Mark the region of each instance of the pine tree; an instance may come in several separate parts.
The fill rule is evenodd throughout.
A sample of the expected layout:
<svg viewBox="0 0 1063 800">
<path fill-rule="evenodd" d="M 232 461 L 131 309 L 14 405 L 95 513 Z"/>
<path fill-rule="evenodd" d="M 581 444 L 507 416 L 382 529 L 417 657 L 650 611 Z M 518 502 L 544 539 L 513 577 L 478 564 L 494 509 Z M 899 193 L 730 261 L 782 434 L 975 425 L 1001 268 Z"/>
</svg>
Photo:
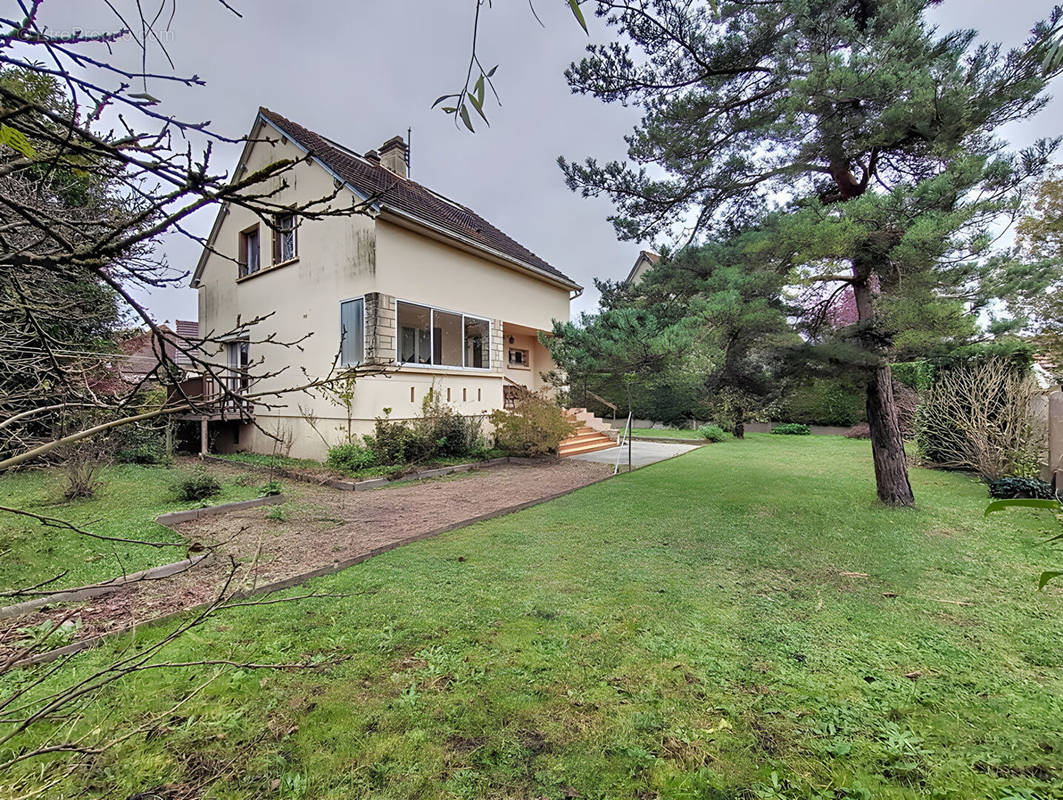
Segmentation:
<svg viewBox="0 0 1063 800">
<path fill-rule="evenodd" d="M 879 499 L 894 507 L 914 504 L 888 369 L 899 340 L 946 340 L 963 327 L 963 303 L 973 299 L 1001 217 L 1017 213 L 1019 187 L 1042 170 L 1057 142 L 1042 142 L 1016 156 L 993 133 L 1003 124 L 1034 115 L 1046 101 L 1039 52 L 1060 11 L 1034 27 L 1033 46 L 1005 53 L 997 46 L 976 42 L 975 31 L 940 32 L 925 19 L 931 0 L 780 0 L 755 2 L 597 2 L 597 14 L 619 33 L 614 42 L 594 47 L 566 73 L 573 92 L 640 106 L 645 115 L 627 140 L 629 163 L 560 162 L 571 188 L 586 195 L 609 194 L 617 208 L 611 220 L 621 237 L 640 241 L 671 233 L 680 225 L 691 240 L 715 236 L 720 227 L 758 223 L 766 212 L 783 208 L 789 213 L 778 223 L 777 262 L 789 264 L 794 277 L 853 292 L 860 318 L 848 338 L 866 375 L 867 403 Z"/>
<path fill-rule="evenodd" d="M 565 374 L 577 382 L 596 376 L 598 389 L 622 400 L 621 393 L 675 396 L 685 401 L 685 412 L 694 407 L 710 409 L 742 439 L 746 410 L 777 395 L 782 354 L 796 342 L 786 317 L 792 310 L 783 302 L 783 278 L 779 270 L 762 268 L 758 257 L 763 231 L 749 231 L 725 242 L 686 248 L 673 254 L 666 252 L 659 263 L 635 284 L 598 282 L 602 297 L 599 315 L 583 315 L 578 325 L 560 323 L 546 342 Z"/>
</svg>

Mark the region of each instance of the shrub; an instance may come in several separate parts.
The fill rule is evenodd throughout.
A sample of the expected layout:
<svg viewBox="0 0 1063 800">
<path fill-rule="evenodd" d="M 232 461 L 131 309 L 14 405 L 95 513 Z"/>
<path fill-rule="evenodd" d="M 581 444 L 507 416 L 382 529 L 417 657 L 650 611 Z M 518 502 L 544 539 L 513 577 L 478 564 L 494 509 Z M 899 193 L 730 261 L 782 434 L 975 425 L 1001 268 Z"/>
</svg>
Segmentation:
<svg viewBox="0 0 1063 800">
<path fill-rule="evenodd" d="M 809 425 L 798 423 L 784 423 L 772 427 L 771 434 L 792 435 L 809 435 L 811 431 Z"/>
<path fill-rule="evenodd" d="M 404 422 L 390 419 L 390 409 L 385 409 L 385 416 L 376 418 L 373 435 L 364 437 L 366 445 L 373 455 L 377 464 L 384 466 L 400 465 L 416 459 L 420 449 L 411 430 Z"/>
<path fill-rule="evenodd" d="M 986 481 L 990 496 L 994 498 L 1009 499 L 1027 498 L 1032 499 L 1055 499 L 1056 495 L 1051 484 L 1037 478 L 1012 476 L 996 479 L 990 479 Z"/>
<path fill-rule="evenodd" d="M 221 493 L 220 483 L 211 475 L 201 468 L 193 472 L 182 475 L 173 485 L 174 494 L 178 500 L 189 502 L 205 500 Z"/>
<path fill-rule="evenodd" d="M 467 455 L 480 444 L 482 417 L 467 417 L 458 413 L 450 406 L 442 401 L 441 393 L 433 386 L 422 400 L 422 416 L 413 423 L 412 431 L 419 448 L 423 452 L 425 457 L 458 457 Z"/>
<path fill-rule="evenodd" d="M 717 443 L 723 441 L 726 437 L 726 433 L 719 425 L 711 424 L 707 424 L 698 428 L 697 432 L 700 437 L 710 442 Z"/>
<path fill-rule="evenodd" d="M 565 415 L 561 407 L 541 393 L 527 392 L 520 398 L 512 411 L 495 410 L 489 418 L 495 429 L 496 439 L 500 447 L 516 455 L 539 456 L 557 452 L 559 445 L 576 427 Z"/>
<path fill-rule="evenodd" d="M 871 437 L 869 424 L 866 421 L 852 426 L 846 431 L 845 436 L 852 439 L 870 439 Z"/>
<path fill-rule="evenodd" d="M 345 473 L 353 473 L 377 465 L 377 460 L 373 451 L 368 447 L 348 442 L 329 449 L 326 462 L 327 466 Z"/>
<path fill-rule="evenodd" d="M 116 428 L 114 434 L 115 457 L 118 462 L 144 465 L 166 464 L 168 460 L 163 432 L 148 425 L 130 424 Z"/>
<path fill-rule="evenodd" d="M 797 423 L 825 425 L 853 425 L 865 418 L 865 388 L 856 380 L 845 377 L 818 377 L 793 389 L 779 402 L 779 416 Z"/>
<path fill-rule="evenodd" d="M 99 474 L 110 462 L 112 453 L 111 442 L 105 437 L 94 436 L 62 447 L 59 451 L 62 461 L 62 466 L 66 484 L 63 496 L 68 500 L 92 498 L 100 486 Z"/>
<path fill-rule="evenodd" d="M 1035 425 L 1031 412 L 1031 401 L 1038 388 L 1029 368 L 1005 357 L 974 360 L 936 371 L 932 385 L 926 391 L 916 417 L 916 439 L 921 457 L 932 465 L 943 468 L 975 471 L 986 479 L 1035 474 L 1044 431 Z"/>
</svg>

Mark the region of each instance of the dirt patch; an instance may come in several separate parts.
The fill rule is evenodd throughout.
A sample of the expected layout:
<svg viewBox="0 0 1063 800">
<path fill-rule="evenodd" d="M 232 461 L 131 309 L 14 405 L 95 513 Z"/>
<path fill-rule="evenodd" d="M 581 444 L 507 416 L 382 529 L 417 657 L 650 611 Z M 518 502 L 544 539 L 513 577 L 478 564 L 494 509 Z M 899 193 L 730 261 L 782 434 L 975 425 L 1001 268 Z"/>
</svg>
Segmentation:
<svg viewBox="0 0 1063 800">
<path fill-rule="evenodd" d="M 241 566 L 233 588 L 248 590 L 339 564 L 376 551 L 420 538 L 426 534 L 524 503 L 530 503 L 598 481 L 612 471 L 606 464 L 564 460 L 530 465 L 507 464 L 435 479 L 393 485 L 379 490 L 356 493 L 307 484 L 285 484 L 285 493 L 293 498 L 283 505 L 253 508 L 178 524 L 174 528 L 190 542 L 200 542 L 214 551 L 211 557 L 189 570 L 165 579 L 140 583 L 109 595 L 78 604 L 43 609 L 34 615 L 6 621 L 3 627 L 11 629 L 6 639 L 0 629 L 0 652 L 18 639 L 14 629 L 40 623 L 46 619 L 59 620 L 73 612 L 79 640 L 110 632 L 212 600 L 234 561 Z M 210 472 L 240 474 L 240 465 L 208 464 Z"/>
</svg>

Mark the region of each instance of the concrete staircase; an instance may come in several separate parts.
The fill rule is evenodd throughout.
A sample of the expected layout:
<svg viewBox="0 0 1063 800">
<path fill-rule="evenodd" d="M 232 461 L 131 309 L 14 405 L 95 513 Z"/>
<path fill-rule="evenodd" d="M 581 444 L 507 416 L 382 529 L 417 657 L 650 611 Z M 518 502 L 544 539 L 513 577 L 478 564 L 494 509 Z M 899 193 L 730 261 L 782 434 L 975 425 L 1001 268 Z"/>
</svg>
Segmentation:
<svg viewBox="0 0 1063 800">
<path fill-rule="evenodd" d="M 578 426 L 571 435 L 560 443 L 558 454 L 562 457 L 592 452 L 615 447 L 618 432 L 602 419 L 596 417 L 584 408 L 572 408 L 565 411 L 566 417 Z"/>
</svg>

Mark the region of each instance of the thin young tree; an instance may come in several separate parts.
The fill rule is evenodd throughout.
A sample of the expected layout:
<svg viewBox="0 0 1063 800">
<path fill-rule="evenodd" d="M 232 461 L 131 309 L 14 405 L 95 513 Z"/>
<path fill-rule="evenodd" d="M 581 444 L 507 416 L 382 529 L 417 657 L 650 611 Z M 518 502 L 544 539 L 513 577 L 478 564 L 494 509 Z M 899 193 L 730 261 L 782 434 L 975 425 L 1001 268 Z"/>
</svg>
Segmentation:
<svg viewBox="0 0 1063 800">
<path fill-rule="evenodd" d="M 1023 185 L 1042 171 L 1057 143 L 1045 141 L 1013 155 L 996 134 L 1002 125 L 1033 116 L 1046 102 L 1042 52 L 1061 11 L 1034 25 L 1030 46 L 1004 53 L 998 46 L 979 42 L 975 31 L 939 31 L 926 17 L 932 0 L 767 0 L 755 3 L 648 0 L 640 2 L 595 2 L 597 16 L 616 34 L 614 41 L 588 47 L 588 54 L 565 73 L 574 92 L 641 107 L 644 117 L 628 137 L 628 161 L 603 164 L 592 158 L 580 163 L 559 159 L 570 188 L 586 196 L 609 195 L 617 208 L 611 220 L 621 238 L 639 240 L 677 234 L 691 241 L 715 237 L 721 228 L 759 221 L 766 211 L 783 208 L 789 213 L 777 228 L 797 280 L 829 284 L 837 298 L 847 286 L 855 297 L 859 319 L 849 338 L 861 351 L 864 372 L 878 497 L 889 506 L 914 504 L 893 395 L 889 364 L 899 337 L 926 324 L 926 336 L 948 339 L 962 326 L 963 303 L 973 299 L 1001 222 L 1016 214 Z"/>
</svg>

